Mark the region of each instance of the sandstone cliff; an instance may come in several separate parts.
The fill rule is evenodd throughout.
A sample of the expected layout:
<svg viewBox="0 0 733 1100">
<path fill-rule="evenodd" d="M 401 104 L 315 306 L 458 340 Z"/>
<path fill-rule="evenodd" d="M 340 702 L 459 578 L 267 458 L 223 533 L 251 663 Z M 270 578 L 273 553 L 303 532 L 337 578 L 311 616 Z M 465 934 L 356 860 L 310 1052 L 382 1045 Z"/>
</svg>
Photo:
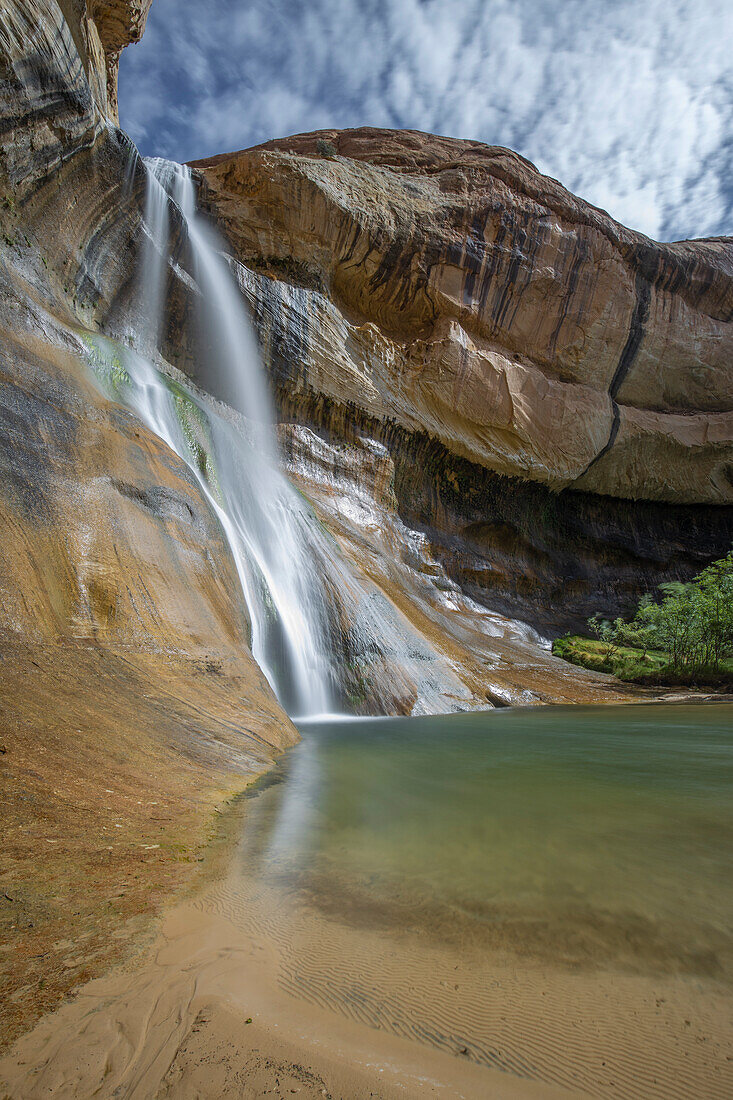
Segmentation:
<svg viewBox="0 0 733 1100">
<path fill-rule="evenodd" d="M 627 607 L 640 589 L 689 572 L 733 542 L 733 325 L 733 241 L 722 239 L 660 245 L 619 225 L 508 150 L 416 133 L 363 129 L 298 136 L 195 164 L 202 177 L 202 198 L 223 227 L 237 260 L 262 276 L 243 277 L 286 420 L 305 421 L 335 440 L 366 432 L 386 445 L 394 461 L 397 505 L 401 517 L 427 532 L 449 572 L 477 597 L 557 632 L 599 609 L 611 613 Z"/>
<path fill-rule="evenodd" d="M 311 367 L 301 384 L 333 398 L 352 400 L 376 416 L 429 432 L 456 453 L 492 469 L 560 488 L 573 487 L 633 499 L 721 503 L 733 500 L 733 370 L 733 241 L 721 239 L 661 246 L 622 227 L 507 150 L 426 135 L 365 130 L 288 138 L 239 154 L 200 163 L 209 199 L 241 260 L 287 280 L 324 291 L 366 346 L 351 358 L 352 378 Z M 317 141 L 331 141 L 339 155 L 318 156 Z"/>
<path fill-rule="evenodd" d="M 89 369 L 89 341 L 133 278 L 141 221 L 141 168 L 127 138 L 114 128 L 119 50 L 142 33 L 149 1 L 9 0 L 0 7 L 0 666 L 0 752 L 3 780 L 0 932 L 5 946 L 0 964 L 0 1046 L 73 987 L 97 974 L 143 938 L 150 915 L 192 873 L 216 803 L 240 790 L 297 736 L 248 650 L 248 621 L 236 572 L 222 529 L 188 467 L 170 449 L 104 392 Z"/>
<path fill-rule="evenodd" d="M 0 172 L 17 198 L 35 187 L 83 148 L 89 150 L 109 122 L 117 122 L 117 69 L 121 49 L 142 36 L 151 0 L 35 0 L 31 4 L 17 0 L 6 0 L 0 13 Z"/>
<path fill-rule="evenodd" d="M 598 609 L 618 611 L 644 587 L 690 572 L 731 543 L 731 242 L 712 241 L 660 247 L 616 225 L 509 152 L 419 135 L 359 131 L 301 136 L 201 166 L 204 198 L 230 238 L 232 268 L 250 304 L 279 402 L 283 450 L 292 476 L 309 496 L 384 616 L 418 642 L 415 661 L 447 663 L 460 689 L 456 704 L 629 699 L 621 685 L 555 660 L 527 621 L 551 634 Z M 2 875 L 8 889 L 0 923 L 14 938 L 0 981 L 8 1000 L 6 1039 L 78 982 L 98 972 L 136 936 L 149 905 L 182 880 L 181 860 L 195 859 L 207 809 L 239 788 L 297 736 L 247 650 L 248 622 L 230 553 L 215 515 L 185 463 L 110 396 L 90 369 L 90 347 L 102 332 L 114 343 L 134 342 L 146 232 L 142 214 L 146 174 L 128 138 L 116 128 L 116 71 L 120 50 L 142 34 L 149 0 L 7 0 L 0 12 L 0 659 L 2 756 L 9 794 L 4 805 Z M 163 371 L 181 370 L 222 400 L 236 400 L 209 369 L 190 322 L 191 295 L 199 293 L 183 224 L 172 208 Z M 90 952 L 67 949 L 83 927 Z M 117 929 L 117 910 L 134 922 Z"/>
<path fill-rule="evenodd" d="M 0 14 L 2 142 L 0 148 L 1 221 L 4 245 L 0 259 L 2 362 L 0 505 L 5 535 L 0 545 L 2 627 L 32 643 L 90 645 L 158 654 L 163 666 L 170 655 L 214 663 L 237 671 L 229 705 L 236 716 L 242 676 L 249 676 L 273 723 L 271 746 L 291 742 L 295 735 L 247 652 L 248 622 L 233 561 L 221 527 L 186 464 L 129 413 L 108 399 L 89 369 L 89 338 L 120 305 L 130 284 L 138 283 L 144 169 L 128 138 L 114 127 L 117 63 L 121 49 L 141 36 L 150 0 L 38 1 L 33 6 L 9 0 Z"/>
</svg>

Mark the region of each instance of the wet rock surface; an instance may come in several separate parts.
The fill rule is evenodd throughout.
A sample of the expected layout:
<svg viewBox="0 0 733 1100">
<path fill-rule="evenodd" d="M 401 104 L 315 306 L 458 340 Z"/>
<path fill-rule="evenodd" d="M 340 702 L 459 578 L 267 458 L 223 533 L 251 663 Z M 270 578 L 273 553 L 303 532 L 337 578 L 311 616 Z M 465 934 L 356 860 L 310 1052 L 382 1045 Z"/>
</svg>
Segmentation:
<svg viewBox="0 0 733 1100">
<path fill-rule="evenodd" d="M 341 479 L 343 498 L 359 499 L 361 482 L 368 476 L 368 443 L 383 452 L 383 477 L 389 500 L 388 507 L 405 534 L 394 540 L 394 553 L 409 558 L 412 538 L 423 540 L 443 572 L 467 596 L 494 611 L 528 623 L 548 637 L 585 626 L 585 620 L 599 610 L 611 615 L 634 610 L 640 591 L 695 573 L 733 543 L 733 518 L 729 509 L 630 501 L 569 491 L 556 494 L 537 484 L 496 474 L 457 456 L 426 433 L 411 433 L 350 408 L 338 408 L 325 401 L 294 399 L 283 391 L 279 396 L 286 439 L 298 432 L 300 460 L 307 467 L 319 466 L 322 441 L 338 451 L 337 468 L 331 476 Z M 311 434 L 299 434 L 297 424 L 310 424 Z M 343 505 L 344 522 L 357 514 Z M 359 517 L 355 522 L 362 526 L 370 521 Z"/>
<path fill-rule="evenodd" d="M 518 600 L 509 613 L 489 609 L 471 596 L 465 581 L 452 576 L 429 534 L 402 519 L 398 506 L 396 464 L 388 447 L 355 426 L 349 442 L 295 423 L 281 426 L 282 447 L 290 476 L 311 500 L 320 518 L 361 574 L 381 590 L 386 639 L 407 635 L 405 621 L 423 637 L 422 648 L 413 655 L 423 662 L 424 674 L 428 676 L 438 653 L 454 667 L 462 682 L 461 689 L 451 688 L 442 675 L 442 710 L 471 708 L 465 694 L 467 687 L 476 703 L 487 707 L 549 703 L 629 702 L 637 692 L 605 675 L 587 673 L 551 655 L 549 643 L 517 614 Z M 391 688 L 394 676 L 388 662 L 384 671 Z M 394 608 L 404 620 L 402 630 Z M 403 468 L 399 475 L 409 477 L 409 472 Z"/>
<path fill-rule="evenodd" d="M 88 338 L 105 323 L 120 335 L 140 249 L 143 169 L 128 139 L 113 127 L 118 51 L 141 34 L 148 3 L 7 2 L 0 12 L 0 658 L 0 741 L 3 781 L 0 899 L 2 1046 L 73 990 L 140 945 L 165 901 L 191 881 L 217 805 L 244 787 L 298 736 L 249 652 L 246 608 L 225 535 L 188 466 L 140 421 L 104 393 L 89 367 Z"/>
<path fill-rule="evenodd" d="M 733 244 L 726 238 L 660 245 L 620 225 L 508 150 L 424 134 L 365 129 L 297 136 L 198 163 L 204 200 L 227 235 L 251 307 L 285 422 L 304 423 L 348 444 L 357 429 L 385 444 L 395 464 L 399 515 L 425 534 L 450 575 L 487 606 L 527 619 L 551 634 L 580 625 L 590 613 L 623 613 L 642 592 L 666 580 L 689 577 L 703 562 L 727 552 L 733 540 L 733 374 Z M 318 139 L 332 141 L 335 157 L 318 155 Z"/>
</svg>

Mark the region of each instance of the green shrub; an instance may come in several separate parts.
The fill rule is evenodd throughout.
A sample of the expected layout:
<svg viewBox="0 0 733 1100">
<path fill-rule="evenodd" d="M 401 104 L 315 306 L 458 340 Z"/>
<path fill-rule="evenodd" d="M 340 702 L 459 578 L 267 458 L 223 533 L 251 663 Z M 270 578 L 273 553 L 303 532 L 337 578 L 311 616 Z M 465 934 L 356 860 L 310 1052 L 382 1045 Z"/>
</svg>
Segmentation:
<svg viewBox="0 0 733 1100">
<path fill-rule="evenodd" d="M 706 684 L 727 683 L 733 680 L 733 550 L 726 557 L 710 565 L 689 583 L 673 582 L 659 586 L 660 595 L 656 600 L 649 594 L 642 598 L 632 619 L 628 622 L 618 618 L 612 622 L 593 615 L 587 622 L 593 639 L 567 636 L 554 642 L 553 649 L 555 654 L 578 665 L 612 673 L 622 680 L 653 683 Z"/>
<path fill-rule="evenodd" d="M 320 137 L 316 143 L 316 150 L 319 156 L 331 159 L 337 155 L 337 150 L 333 143 Z"/>
</svg>

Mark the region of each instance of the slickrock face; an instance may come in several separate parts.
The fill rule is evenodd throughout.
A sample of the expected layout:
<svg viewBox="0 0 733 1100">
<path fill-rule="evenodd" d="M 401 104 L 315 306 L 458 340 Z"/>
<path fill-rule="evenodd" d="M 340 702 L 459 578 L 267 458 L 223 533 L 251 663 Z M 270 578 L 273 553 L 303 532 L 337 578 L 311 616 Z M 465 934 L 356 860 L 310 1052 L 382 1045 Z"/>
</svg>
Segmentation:
<svg viewBox="0 0 733 1100">
<path fill-rule="evenodd" d="M 332 441 L 363 429 L 389 446 L 398 466 L 412 467 L 399 503 L 401 515 L 430 533 L 447 567 L 476 594 L 551 631 L 576 624 L 596 610 L 613 613 L 628 607 L 641 589 L 690 572 L 733 542 L 733 243 L 729 238 L 662 245 L 626 229 L 508 150 L 412 132 L 365 129 L 302 135 L 194 164 L 202 178 L 201 198 L 221 224 L 238 262 L 267 278 L 242 275 L 285 418 L 315 426 Z"/>
<path fill-rule="evenodd" d="M 299 385 L 414 429 L 418 425 L 458 454 L 493 470 L 561 488 L 571 487 L 634 499 L 721 503 L 733 500 L 733 241 L 719 239 L 661 246 L 622 227 L 507 150 L 421 134 L 363 129 L 286 138 L 246 152 L 198 163 L 205 180 L 205 194 L 241 260 L 285 280 L 323 291 L 340 311 L 360 349 L 349 355 L 352 376 L 306 372 Z M 330 141 L 337 156 L 317 154 Z"/>
<path fill-rule="evenodd" d="M 44 179 L 81 150 L 91 148 L 109 122 L 117 123 L 117 65 L 123 47 L 141 37 L 151 0 L 60 0 L 33 0 L 6 0 L 0 12 L 0 179 L 14 201 L 36 188 Z"/>
<path fill-rule="evenodd" d="M 8 296 L 3 307 L 0 424 L 0 512 L 4 534 L 0 544 L 0 618 L 2 625 L 34 643 L 72 641 L 222 660 L 247 652 L 247 615 L 236 597 L 239 587 L 224 535 L 188 467 L 133 416 L 107 400 L 80 366 L 86 355 L 83 340 L 42 311 L 29 309 L 21 296 Z"/>
<path fill-rule="evenodd" d="M 0 641 L 0 740 L 3 776 L 0 870 L 6 893 L 0 917 L 0 1000 L 0 1047 L 76 985 L 100 973 L 144 937 L 151 916 L 190 876 L 216 804 L 239 791 L 298 736 L 248 650 L 249 627 L 236 570 L 220 525 L 187 466 L 169 448 L 106 394 L 89 369 L 89 343 L 102 325 L 122 316 L 139 257 L 144 172 L 128 139 L 109 124 L 116 118 L 116 67 L 120 49 L 141 35 L 149 1 L 7 0 L 0 7 Z"/>
</svg>

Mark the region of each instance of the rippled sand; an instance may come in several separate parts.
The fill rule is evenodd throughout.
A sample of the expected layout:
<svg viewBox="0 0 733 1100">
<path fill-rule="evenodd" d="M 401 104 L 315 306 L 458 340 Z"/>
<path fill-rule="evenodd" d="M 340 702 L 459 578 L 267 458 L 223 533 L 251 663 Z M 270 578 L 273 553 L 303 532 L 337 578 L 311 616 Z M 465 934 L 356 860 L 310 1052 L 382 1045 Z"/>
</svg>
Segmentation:
<svg viewBox="0 0 733 1100">
<path fill-rule="evenodd" d="M 603 810 L 583 748 L 584 791 L 595 791 L 595 824 L 619 844 L 573 866 L 588 872 L 548 895 L 541 868 L 551 859 L 553 881 L 567 861 L 563 844 L 567 820 L 536 860 L 521 838 L 515 837 L 514 858 L 483 863 L 485 907 L 476 909 L 476 863 L 461 866 L 452 835 L 432 860 L 421 860 L 415 821 L 434 852 L 443 823 L 433 821 L 449 771 L 419 801 L 399 761 L 410 760 L 410 775 L 420 777 L 417 755 L 401 741 L 392 751 L 381 727 L 377 741 L 380 787 L 388 789 L 390 771 L 412 826 L 372 796 L 357 740 L 347 749 L 356 771 L 344 789 L 343 742 L 315 768 L 306 748 L 294 752 L 280 782 L 267 783 L 245 803 L 242 836 L 226 875 L 166 918 L 153 956 L 141 967 L 89 984 L 74 1002 L 45 1020 L 0 1063 L 0 1078 L 12 1100 L 45 1097 L 203 1098 L 272 1096 L 333 1097 L 608 1097 L 726 1100 L 733 1095 L 733 1017 L 725 902 L 730 884 L 718 881 L 727 859 L 725 811 L 716 800 L 724 790 L 728 755 L 727 712 L 709 713 L 693 727 L 697 749 L 682 729 L 665 728 L 666 764 L 655 747 L 651 771 L 639 726 L 630 728 L 636 754 L 631 783 L 625 766 L 612 777 L 604 758 L 601 771 L 611 785 Z M 623 896 L 612 869 L 634 885 L 641 866 L 658 875 L 633 911 L 629 907 L 639 886 Z M 560 780 L 578 766 L 578 752 L 565 746 L 566 765 L 548 774 L 569 818 L 569 789 Z M 507 762 L 506 745 L 515 759 L 516 716 L 501 750 L 505 778 L 513 774 L 511 804 L 521 797 L 521 783 Z M 526 891 L 530 881 L 555 904 L 544 911 Z M 535 745 L 531 746 L 532 805 L 539 804 Z M 652 829 L 652 788 L 662 792 L 656 811 L 668 826 Z M 619 818 L 621 789 L 636 792 Z M 645 815 L 633 822 L 630 809 L 638 796 Z M 529 808 L 511 824 L 515 833 L 525 818 L 534 830 Z M 580 837 L 569 848 L 574 861 L 583 847 Z M 385 848 L 373 838 L 386 832 L 392 839 Z M 475 804 L 465 818 L 471 827 L 478 817 Z M 709 884 L 709 912 L 703 907 L 705 882 Z M 647 847 L 634 862 L 634 844 Z"/>
<path fill-rule="evenodd" d="M 357 1097 L 378 1096 L 553 1097 L 557 1096 L 727 1098 L 733 1095 L 730 997 L 700 980 L 576 973 L 504 959 L 493 961 L 422 940 L 410 933 L 357 930 L 328 920 L 306 906 L 298 911 L 272 909 L 276 897 L 245 881 L 237 869 L 215 889 L 173 911 L 166 920 L 152 960 L 132 973 L 120 972 L 86 986 L 75 1001 L 41 1023 L 0 1064 L 0 1079 L 11 1098 L 116 1096 L 130 1099 L 281 1095 Z"/>
</svg>

